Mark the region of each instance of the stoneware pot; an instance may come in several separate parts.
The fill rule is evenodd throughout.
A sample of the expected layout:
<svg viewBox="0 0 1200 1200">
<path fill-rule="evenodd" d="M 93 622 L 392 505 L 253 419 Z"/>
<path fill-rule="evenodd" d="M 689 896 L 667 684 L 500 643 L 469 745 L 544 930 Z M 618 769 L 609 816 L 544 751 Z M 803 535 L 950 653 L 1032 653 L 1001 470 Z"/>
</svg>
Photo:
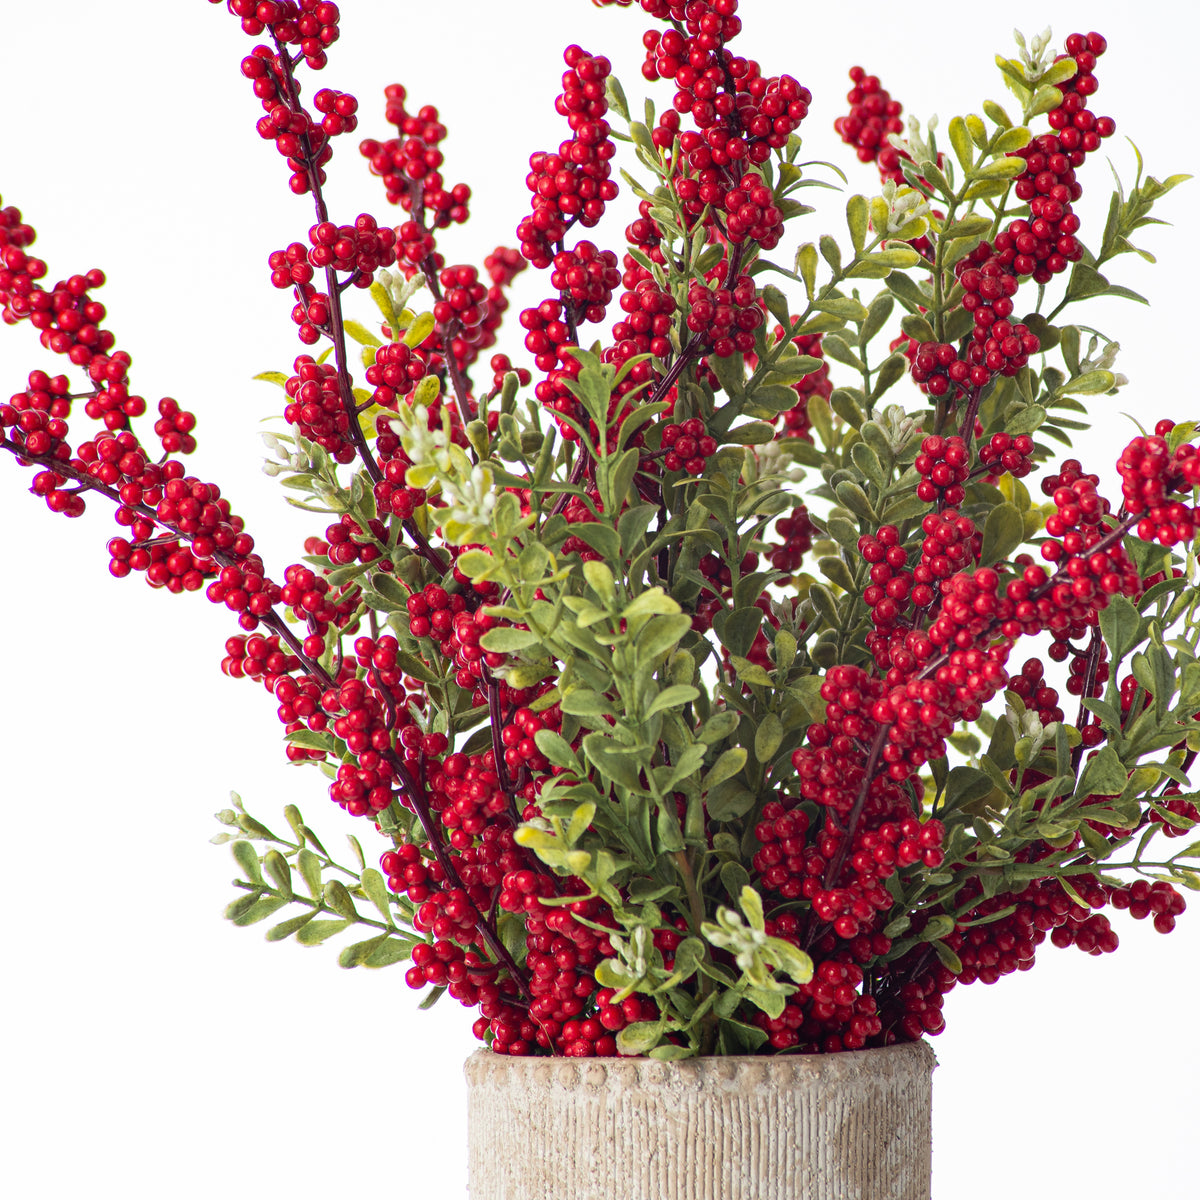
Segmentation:
<svg viewBox="0 0 1200 1200">
<path fill-rule="evenodd" d="M 480 1200 L 930 1200 L 932 1071 L 937 1062 L 924 1042 L 878 1049 L 814 1056 L 735 1057 L 682 1060 L 509 1058 L 482 1049 L 468 1059 L 465 1070 L 468 1083 L 469 1196 Z"/>
</svg>

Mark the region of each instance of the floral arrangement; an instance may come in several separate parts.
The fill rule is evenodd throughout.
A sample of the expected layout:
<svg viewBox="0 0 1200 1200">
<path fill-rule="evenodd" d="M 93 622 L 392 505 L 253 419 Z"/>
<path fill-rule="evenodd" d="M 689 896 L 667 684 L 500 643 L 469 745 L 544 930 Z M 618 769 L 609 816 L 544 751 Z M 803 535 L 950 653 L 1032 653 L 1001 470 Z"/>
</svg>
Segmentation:
<svg viewBox="0 0 1200 1200">
<path fill-rule="evenodd" d="M 273 918 L 267 937 L 313 944 L 347 933 L 342 966 L 407 965 L 407 984 L 477 1009 L 476 1034 L 497 1052 L 657 1056 L 848 1050 L 940 1033 L 949 989 L 1030 968 L 1043 940 L 1099 955 L 1117 946 L 1102 907 L 1124 908 L 1169 933 L 1196 878 L 1174 841 L 1198 819 L 1189 777 L 1197 739 L 1193 425 L 1164 416 L 1121 454 L 1122 498 L 1111 504 L 1080 462 L 1051 453 L 1086 423 L 1085 398 L 1119 390 L 1113 341 L 1062 319 L 1066 308 L 1099 294 L 1139 298 L 1103 274 L 1179 178 L 1139 176 L 1085 241 L 1073 207 L 1112 120 L 1092 109 L 1103 37 L 1036 38 L 1000 66 L 1021 115 L 994 104 L 948 123 L 946 153 L 860 68 L 836 132 L 878 171 L 879 194 L 849 197 L 844 244 L 825 234 L 776 256 L 788 221 L 811 223 L 799 189 L 829 185 L 835 170 L 799 159 L 808 90 L 728 48 L 740 32 L 736 0 L 646 1 L 645 77 L 673 81 L 672 106 L 637 121 L 605 58 L 569 46 L 558 108 L 568 140 L 529 159 L 530 214 L 479 269 L 442 260 L 437 233 L 468 218 L 470 189 L 444 180 L 439 114 L 389 87 L 384 115 L 396 135 L 358 147 L 404 219 L 331 221 L 322 190 L 334 144 L 360 121 L 354 96 L 320 87 L 305 107 L 301 82 L 338 39 L 336 4 L 229 1 L 256 46 L 241 64 L 296 193 L 313 197 L 316 222 L 269 259 L 304 350 L 277 382 L 287 431 L 269 437 L 269 466 L 297 503 L 331 522 L 276 582 L 219 487 L 187 474 L 195 419 L 172 400 L 158 404 L 153 454 L 131 428 L 148 410 L 130 384 L 131 359 L 106 327 L 97 270 L 49 286 L 20 212 L 0 212 L 0 298 L 6 323 L 28 321 L 71 373 L 36 371 L 0 411 L 0 445 L 33 471 L 32 488 L 53 511 L 77 517 L 90 496 L 115 505 L 110 571 L 174 592 L 199 590 L 237 616 L 222 668 L 263 684 L 277 703 L 290 759 L 324 769 L 333 801 L 384 835 L 387 850 L 339 865 L 293 806 L 282 838 L 238 805 L 219 814 L 242 875 L 228 917 L 242 926 Z M 532 370 L 493 350 L 512 278 L 529 266 L 548 273 L 549 298 L 519 315 Z M 621 256 L 567 233 L 595 227 L 623 189 L 637 202 Z M 1040 634 L 1079 710 L 1069 718 L 1043 658 L 1011 652 Z M 88 440 L 66 440 L 76 404 L 102 428 Z M 583 336 L 614 310 L 621 315 L 599 341 Z"/>
</svg>

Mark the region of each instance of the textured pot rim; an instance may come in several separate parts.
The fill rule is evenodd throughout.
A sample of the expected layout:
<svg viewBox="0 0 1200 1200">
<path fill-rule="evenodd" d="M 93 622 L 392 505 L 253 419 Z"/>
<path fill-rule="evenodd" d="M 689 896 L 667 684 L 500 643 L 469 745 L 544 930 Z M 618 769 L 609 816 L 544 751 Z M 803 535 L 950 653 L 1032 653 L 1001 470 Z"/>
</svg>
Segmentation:
<svg viewBox="0 0 1200 1200">
<path fill-rule="evenodd" d="M 674 1080 L 700 1083 L 708 1080 L 729 1085 L 748 1083 L 771 1086 L 806 1085 L 816 1080 L 828 1082 L 874 1075 L 891 1076 L 899 1074 L 928 1075 L 938 1066 L 932 1047 L 924 1040 L 883 1047 L 823 1054 L 800 1054 L 709 1056 L 670 1061 L 641 1057 L 576 1058 L 541 1056 L 511 1057 L 483 1048 L 474 1051 L 464 1063 L 464 1073 L 469 1085 L 503 1085 L 506 1079 L 525 1084 L 530 1078 L 563 1087 L 603 1085 L 610 1077 L 615 1081 L 664 1084 Z"/>
</svg>

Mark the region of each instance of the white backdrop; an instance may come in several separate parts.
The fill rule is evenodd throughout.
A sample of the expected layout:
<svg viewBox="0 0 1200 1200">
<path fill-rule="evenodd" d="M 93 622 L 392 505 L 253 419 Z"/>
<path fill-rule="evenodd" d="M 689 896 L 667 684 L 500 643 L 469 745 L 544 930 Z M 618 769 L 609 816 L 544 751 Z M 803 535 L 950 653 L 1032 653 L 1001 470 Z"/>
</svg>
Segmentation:
<svg viewBox="0 0 1200 1200">
<path fill-rule="evenodd" d="M 101 502 L 71 523 L 25 494 L 29 476 L 9 461 L 0 471 L 6 676 L 3 702 L 5 868 L 3 1152 L 0 1179 L 6 1194 L 37 1200 L 111 1191 L 132 1200 L 250 1193 L 462 1196 L 465 1186 L 465 1095 L 459 1064 L 472 1047 L 469 1014 L 450 1001 L 423 1015 L 398 970 L 340 972 L 333 951 L 273 944 L 220 920 L 234 871 L 227 850 L 206 844 L 231 787 L 270 825 L 289 800 L 334 844 L 352 824 L 328 804 L 320 775 L 286 767 L 272 700 L 255 684 L 225 680 L 217 668 L 232 622 L 200 596 L 171 597 L 107 575 L 104 543 L 114 530 Z M 221 484 L 277 575 L 316 526 L 284 507 L 276 486 L 259 472 L 258 429 L 280 394 L 250 376 L 287 365 L 297 352 L 287 297 L 268 286 L 267 253 L 305 235 L 312 209 L 287 192 L 284 162 L 252 129 L 260 110 L 237 66 L 251 45 L 222 5 L 61 0 L 57 4 L 8 6 L 0 87 L 0 193 L 36 226 L 52 279 L 100 265 L 110 278 L 100 297 L 148 401 L 170 394 L 200 416 L 192 470 Z M 1046 947 L 1035 971 L 951 994 L 935 1082 L 935 1195 L 941 1200 L 1060 1196 L 1191 1198 L 1197 1045 L 1193 1034 L 1200 914 L 1190 912 L 1169 940 L 1118 917 L 1122 949 L 1098 960 Z M 639 10 L 597 10 L 583 0 L 437 6 L 345 0 L 343 35 L 320 82 L 360 98 L 361 129 L 337 147 L 328 191 L 335 220 L 388 208 L 354 147 L 359 136 L 383 135 L 382 87 L 403 80 L 413 105 L 436 103 L 450 129 L 445 178 L 474 188 L 473 221 L 442 240 L 450 261 L 481 261 L 526 212 L 525 159 L 564 136 L 552 106 L 568 42 L 610 55 L 633 103 L 641 97 L 640 34 L 652 24 Z M 1072 33 L 1077 5 L 957 6 L 952 15 L 875 3 L 822 6 L 743 0 L 740 51 L 813 89 L 805 156 L 842 162 L 856 191 L 877 184 L 831 132 L 856 61 L 921 117 L 976 110 L 985 96 L 1009 103 L 990 58 L 1013 51 L 1009 26 Z M 1195 307 L 1181 263 L 1193 184 L 1161 206 L 1180 226 L 1142 232 L 1160 265 L 1120 259 L 1110 277 L 1152 297 L 1154 309 L 1096 301 L 1076 318 L 1120 334 L 1127 393 L 1095 401 L 1097 429 L 1080 447 L 1105 478 L 1132 426 L 1119 415 L 1196 417 L 1190 370 Z M 1095 110 L 1116 117 L 1119 134 L 1104 147 L 1128 181 L 1135 138 L 1155 176 L 1197 169 L 1186 74 L 1161 43 L 1195 44 L 1198 17 L 1091 0 L 1086 20 L 1110 39 Z M 16 389 L 45 357 L 28 327 L 0 330 L 0 388 Z M 1095 242 L 1111 179 L 1098 154 L 1084 173 L 1084 239 Z M 840 197 L 816 192 L 825 209 L 789 240 L 844 230 Z M 619 245 L 624 196 L 600 243 Z"/>
</svg>

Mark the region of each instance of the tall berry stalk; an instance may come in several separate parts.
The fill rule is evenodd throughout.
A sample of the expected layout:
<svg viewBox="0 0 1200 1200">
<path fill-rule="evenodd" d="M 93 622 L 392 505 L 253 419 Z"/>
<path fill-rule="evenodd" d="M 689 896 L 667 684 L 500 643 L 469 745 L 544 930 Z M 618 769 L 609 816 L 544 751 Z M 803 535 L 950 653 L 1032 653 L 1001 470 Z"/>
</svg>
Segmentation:
<svg viewBox="0 0 1200 1200">
<path fill-rule="evenodd" d="M 281 573 L 269 570 L 220 488 L 187 472 L 195 419 L 172 400 L 158 403 L 153 451 L 133 430 L 148 411 L 98 298 L 99 271 L 51 280 L 19 211 L 0 213 L 4 320 L 34 326 L 63 373 L 35 370 L 0 412 L 3 442 L 52 511 L 78 517 L 90 501 L 114 506 L 109 570 L 172 592 L 201 591 L 236 621 L 221 668 L 272 693 L 292 761 L 319 764 L 334 802 L 387 839 L 378 859 L 338 866 L 293 805 L 282 838 L 237 806 L 220 813 L 242 874 L 228 917 L 243 926 L 294 908 L 267 936 L 312 944 L 355 930 L 342 966 L 406 964 L 406 983 L 479 1010 L 474 1032 L 497 1052 L 581 1055 L 836 1052 L 940 1033 L 949 989 L 1030 968 L 1043 940 L 1099 955 L 1117 944 L 1102 907 L 1125 908 L 1168 933 L 1183 909 L 1197 808 L 1188 775 L 1199 743 L 1193 536 L 1200 467 L 1190 424 L 1164 416 L 1120 455 L 1121 499 L 1052 447 L 1086 425 L 1086 399 L 1120 389 L 1115 342 L 1065 321 L 1066 308 L 1100 294 L 1138 298 L 1104 274 L 1171 186 L 1142 173 L 1091 232 L 1075 211 L 1094 156 L 1116 123 L 1093 108 L 1104 38 L 1073 33 L 1056 52 L 1043 37 L 1000 64 L 1021 114 L 992 103 L 947 123 L 949 154 L 901 114 L 878 80 L 857 67 L 838 134 L 879 171 L 880 193 L 847 200 L 847 248 L 813 228 L 799 189 L 826 183 L 820 164 L 799 161 L 809 89 L 739 54 L 737 0 L 646 1 L 645 78 L 669 81 L 670 106 L 636 120 L 605 56 L 570 45 L 556 105 L 565 140 L 528 158 L 529 211 L 482 265 L 447 263 L 437 238 L 470 215 L 471 189 L 446 173 L 438 111 L 388 87 L 383 135 L 358 144 L 397 217 L 330 213 L 325 174 L 336 146 L 365 119 L 354 96 L 315 82 L 340 32 L 336 4 L 229 1 L 254 44 L 241 66 L 293 192 L 313 200 L 311 227 L 282 232 L 264 272 L 288 303 L 302 352 L 275 381 L 288 431 L 272 436 L 269 470 L 327 525 Z M 494 349 L 510 283 L 523 269 L 543 272 L 545 298 L 518 314 L 529 367 Z M 631 208 L 619 253 L 595 230 L 623 190 Z M 80 409 L 99 429 L 82 441 L 68 427 Z M 1064 682 L 1027 646 L 1040 635 Z"/>
</svg>

